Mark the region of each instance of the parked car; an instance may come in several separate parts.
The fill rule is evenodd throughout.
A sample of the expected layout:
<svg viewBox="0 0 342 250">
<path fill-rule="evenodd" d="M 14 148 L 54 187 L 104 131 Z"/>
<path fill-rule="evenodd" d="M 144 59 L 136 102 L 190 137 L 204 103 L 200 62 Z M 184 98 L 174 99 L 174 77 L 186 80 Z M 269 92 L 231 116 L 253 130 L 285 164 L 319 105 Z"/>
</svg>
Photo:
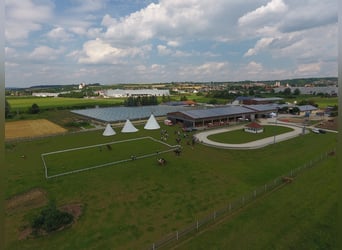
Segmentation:
<svg viewBox="0 0 342 250">
<path fill-rule="evenodd" d="M 318 134 L 320 133 L 319 129 L 315 128 L 314 128 L 310 130 L 313 131 L 311 132 Z"/>
<path fill-rule="evenodd" d="M 327 132 L 325 130 L 321 129 L 319 129 L 319 133 L 325 134 Z"/>
</svg>

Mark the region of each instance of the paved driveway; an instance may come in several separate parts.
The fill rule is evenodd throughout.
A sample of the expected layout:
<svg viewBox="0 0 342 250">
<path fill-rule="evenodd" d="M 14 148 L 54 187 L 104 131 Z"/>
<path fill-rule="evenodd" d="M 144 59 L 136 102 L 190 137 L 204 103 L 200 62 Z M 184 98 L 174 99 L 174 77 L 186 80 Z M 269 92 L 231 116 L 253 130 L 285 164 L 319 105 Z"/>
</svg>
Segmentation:
<svg viewBox="0 0 342 250">
<path fill-rule="evenodd" d="M 244 128 L 244 125 L 216 129 L 205 131 L 195 134 L 195 136 L 199 141 L 201 143 L 209 146 L 228 149 L 255 149 L 263 147 L 279 142 L 290 139 L 303 134 L 303 127 L 298 126 L 286 123 L 278 122 L 275 124 L 273 119 L 271 120 L 263 119 L 260 124 L 276 125 L 288 127 L 294 129 L 293 131 L 270 137 L 246 143 L 238 144 L 229 144 L 212 141 L 207 138 L 209 135 L 231 131 L 240 129 Z M 306 128 L 305 133 L 310 133 Z"/>
</svg>

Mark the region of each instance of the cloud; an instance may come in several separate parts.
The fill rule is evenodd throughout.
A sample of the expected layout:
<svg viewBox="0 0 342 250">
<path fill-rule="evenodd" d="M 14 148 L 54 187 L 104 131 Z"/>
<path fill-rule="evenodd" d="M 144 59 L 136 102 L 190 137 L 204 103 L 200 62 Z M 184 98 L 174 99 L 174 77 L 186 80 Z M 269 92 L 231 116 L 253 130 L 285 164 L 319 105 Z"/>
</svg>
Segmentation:
<svg viewBox="0 0 342 250">
<path fill-rule="evenodd" d="M 54 49 L 50 47 L 46 46 L 40 46 L 36 48 L 29 54 L 28 58 L 32 60 L 41 60 L 39 61 L 46 60 L 54 60 L 58 58 L 64 50 L 63 48 L 58 49 Z"/>
<path fill-rule="evenodd" d="M 262 6 L 246 14 L 239 18 L 238 23 L 243 26 L 246 25 L 253 23 L 255 24 L 256 22 L 258 23 L 268 21 L 268 18 L 271 17 L 275 18 L 275 17 L 279 18 L 279 15 L 287 11 L 288 7 L 287 6 L 283 1 L 284 0 L 273 0 Z"/>
<path fill-rule="evenodd" d="M 157 46 L 158 54 L 165 56 L 170 55 L 172 54 L 172 50 L 168 49 L 167 46 L 163 45 L 159 45 Z"/>
<path fill-rule="evenodd" d="M 113 18 L 108 14 L 104 16 L 101 23 L 105 28 L 104 38 L 115 42 L 128 41 L 131 43 L 138 43 L 154 39 L 164 40 L 170 46 L 179 46 L 184 40 L 197 38 L 198 39 L 203 38 L 213 40 L 220 36 L 222 40 L 222 27 L 226 27 L 227 31 L 223 36 L 233 36 L 231 28 L 230 31 L 227 27 L 231 26 L 232 20 L 228 21 L 229 16 L 224 10 L 229 6 L 234 5 L 232 1 L 218 0 L 214 2 L 207 0 L 203 1 L 195 0 L 184 1 L 168 0 L 161 0 L 158 4 L 150 3 L 147 7 L 121 18 Z"/>
<path fill-rule="evenodd" d="M 52 30 L 47 33 L 47 37 L 50 39 L 63 42 L 68 41 L 73 37 L 72 35 L 65 31 L 65 29 L 59 26 L 52 29 Z"/>
<path fill-rule="evenodd" d="M 107 3 L 108 3 L 108 0 L 73 0 L 72 3 L 76 6 L 74 6 L 68 10 L 71 12 L 81 13 L 94 12 L 101 10 L 105 8 Z"/>
<path fill-rule="evenodd" d="M 245 54 L 246 57 L 255 55 L 261 50 L 266 48 L 271 44 L 274 39 L 269 37 L 267 38 L 263 38 L 258 41 L 257 42 L 254 48 L 249 49 Z"/>
<path fill-rule="evenodd" d="M 124 48 L 115 47 L 99 38 L 95 40 L 91 40 L 87 42 L 83 45 L 83 51 L 78 53 L 75 52 L 71 55 L 80 55 L 78 62 L 81 63 L 92 63 L 90 64 L 99 63 L 103 63 L 112 64 L 119 63 L 123 59 L 130 56 L 130 58 L 138 56 L 144 56 L 145 52 L 150 50 L 152 48 L 149 46 Z"/>
<path fill-rule="evenodd" d="M 226 62 L 209 62 L 199 65 L 187 65 L 181 68 L 179 68 L 179 77 L 182 79 L 189 80 L 208 81 L 221 80 L 226 78 L 224 77 L 228 77 L 230 71 L 229 68 L 229 64 Z"/>
<path fill-rule="evenodd" d="M 302 64 L 298 65 L 298 66 L 295 73 L 298 75 L 306 76 L 309 75 L 316 75 L 320 72 L 321 68 L 321 63 L 313 63 L 309 64 Z"/>
<path fill-rule="evenodd" d="M 330 24 L 337 23 L 338 19 L 337 8 L 337 1 L 335 0 L 317 1 L 319 0 L 307 0 L 299 1 L 289 0 L 292 6 L 289 12 L 285 15 L 279 21 L 279 30 L 285 33 L 305 30 L 322 26 L 325 26 Z"/>
<path fill-rule="evenodd" d="M 258 63 L 254 61 L 249 62 L 246 68 L 247 73 L 251 75 L 260 74 L 258 73 L 262 72 L 263 68 L 262 64 Z"/>
<path fill-rule="evenodd" d="M 22 43 L 25 38 L 26 40 L 31 32 L 41 30 L 44 24 L 52 19 L 53 15 L 53 9 L 54 5 L 49 0 L 42 2 L 37 3 L 32 0 L 7 0 L 5 4 L 5 13 L 6 17 L 5 30 L 5 36 L 7 40 L 14 43 L 19 41 Z"/>
</svg>

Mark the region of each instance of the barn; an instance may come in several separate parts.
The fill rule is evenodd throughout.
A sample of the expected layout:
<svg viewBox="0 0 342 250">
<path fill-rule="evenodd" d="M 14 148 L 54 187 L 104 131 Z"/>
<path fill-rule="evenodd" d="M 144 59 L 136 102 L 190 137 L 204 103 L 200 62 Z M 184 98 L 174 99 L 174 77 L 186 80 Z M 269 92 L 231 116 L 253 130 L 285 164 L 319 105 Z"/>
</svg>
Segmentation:
<svg viewBox="0 0 342 250">
<path fill-rule="evenodd" d="M 172 121 L 173 124 L 182 124 L 186 128 L 202 128 L 219 126 L 238 123 L 239 122 L 248 120 L 249 121 L 253 121 L 259 117 L 265 117 L 269 113 L 273 112 L 277 112 L 277 105 L 246 105 L 242 106 L 238 105 L 232 105 L 228 106 L 212 108 L 192 110 L 186 110 L 174 112 L 167 113 L 167 119 Z"/>
</svg>

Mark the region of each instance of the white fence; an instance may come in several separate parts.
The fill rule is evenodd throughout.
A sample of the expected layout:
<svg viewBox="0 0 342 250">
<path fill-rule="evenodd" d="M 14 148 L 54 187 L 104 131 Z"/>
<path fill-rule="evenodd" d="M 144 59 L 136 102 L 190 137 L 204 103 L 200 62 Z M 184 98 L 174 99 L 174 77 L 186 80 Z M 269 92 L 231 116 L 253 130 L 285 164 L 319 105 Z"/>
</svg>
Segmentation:
<svg viewBox="0 0 342 250">
<path fill-rule="evenodd" d="M 319 162 L 325 159 L 330 155 L 336 154 L 334 149 L 325 153 L 305 164 L 304 165 L 292 170 L 284 175 L 280 176 L 269 182 L 240 197 L 228 202 L 226 206 L 222 208 L 215 211 L 204 218 L 196 221 L 191 224 L 168 235 L 152 244 L 148 249 L 156 250 L 165 247 L 174 245 L 181 240 L 200 231 L 202 229 L 230 215 L 263 195 L 291 182 L 293 177 L 295 177 L 305 170 L 310 168 L 314 166 Z"/>
</svg>

